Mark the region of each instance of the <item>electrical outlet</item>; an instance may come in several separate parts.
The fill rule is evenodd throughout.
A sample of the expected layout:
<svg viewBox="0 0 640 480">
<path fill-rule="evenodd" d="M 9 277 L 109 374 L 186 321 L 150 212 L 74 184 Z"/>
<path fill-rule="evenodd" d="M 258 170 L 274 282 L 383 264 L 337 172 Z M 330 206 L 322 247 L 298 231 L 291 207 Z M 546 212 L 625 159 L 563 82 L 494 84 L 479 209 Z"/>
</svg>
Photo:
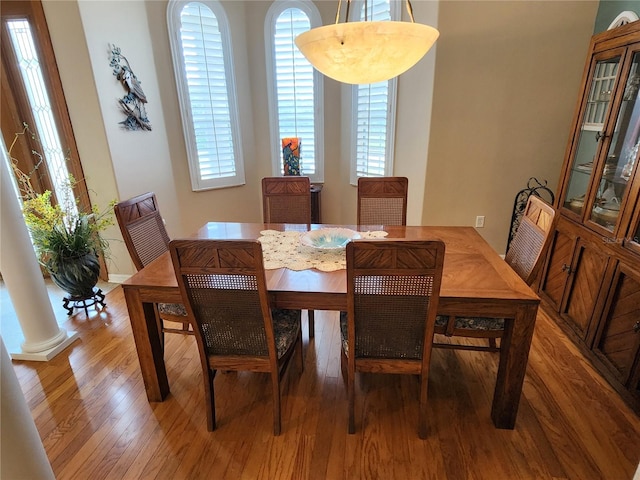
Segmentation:
<svg viewBox="0 0 640 480">
<path fill-rule="evenodd" d="M 480 228 L 484 227 L 485 220 L 485 216 L 477 216 L 476 219 L 475 226 L 476 228 Z"/>
</svg>

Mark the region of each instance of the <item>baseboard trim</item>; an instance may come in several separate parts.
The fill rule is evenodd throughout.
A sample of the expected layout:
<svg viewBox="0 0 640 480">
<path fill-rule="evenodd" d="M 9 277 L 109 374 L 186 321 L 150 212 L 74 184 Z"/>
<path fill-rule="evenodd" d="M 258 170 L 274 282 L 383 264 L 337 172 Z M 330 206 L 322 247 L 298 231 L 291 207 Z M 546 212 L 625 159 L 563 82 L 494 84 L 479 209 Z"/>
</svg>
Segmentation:
<svg viewBox="0 0 640 480">
<path fill-rule="evenodd" d="M 109 283 L 115 283 L 120 284 L 124 282 L 126 280 L 131 277 L 131 275 L 123 274 L 109 274 L 108 279 Z"/>
</svg>

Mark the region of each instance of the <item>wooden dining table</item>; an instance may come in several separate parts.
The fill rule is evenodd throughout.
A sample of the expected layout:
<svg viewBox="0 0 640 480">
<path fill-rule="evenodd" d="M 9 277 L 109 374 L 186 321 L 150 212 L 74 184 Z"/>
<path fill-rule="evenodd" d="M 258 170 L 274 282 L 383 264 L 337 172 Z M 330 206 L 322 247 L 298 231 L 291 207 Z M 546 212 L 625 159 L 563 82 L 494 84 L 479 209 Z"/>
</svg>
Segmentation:
<svg viewBox="0 0 640 480">
<path fill-rule="evenodd" d="M 438 239 L 445 243 L 446 250 L 438 313 L 444 315 L 468 315 L 505 318 L 505 331 L 501 341 L 500 357 L 492 405 L 491 417 L 496 428 L 514 429 L 540 298 L 509 266 L 472 227 L 442 226 L 376 226 L 340 226 L 361 231 L 383 230 L 388 234 L 386 238 L 412 240 Z M 166 252 L 124 282 L 123 287 L 148 401 L 162 402 L 170 392 L 164 361 L 162 334 L 159 330 L 154 308 L 155 303 L 182 303 L 170 255 Z M 297 271 L 286 268 L 266 270 L 267 285 L 273 307 L 313 310 L 346 310 L 346 270 L 327 272 L 313 269 Z M 306 229 L 307 226 L 253 223 L 210 222 L 189 238 L 216 239 L 258 239 L 264 230 Z M 310 225 L 311 229 L 323 228 L 328 225 Z"/>
</svg>

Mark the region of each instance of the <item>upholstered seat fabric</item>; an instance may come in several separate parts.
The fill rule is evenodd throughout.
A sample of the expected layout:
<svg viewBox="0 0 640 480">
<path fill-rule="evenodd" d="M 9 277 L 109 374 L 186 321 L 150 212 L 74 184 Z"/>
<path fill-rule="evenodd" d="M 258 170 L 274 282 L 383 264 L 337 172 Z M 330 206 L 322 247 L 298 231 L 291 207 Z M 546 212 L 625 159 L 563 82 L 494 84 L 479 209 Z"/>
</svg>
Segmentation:
<svg viewBox="0 0 640 480">
<path fill-rule="evenodd" d="M 497 331 L 504 330 L 504 318 L 469 317 L 455 317 L 455 329 L 461 329 L 478 330 L 491 331 L 495 330 Z M 448 316 L 437 315 L 436 320 L 436 327 L 446 328 L 448 321 Z"/>
<path fill-rule="evenodd" d="M 282 357 L 296 340 L 300 328 L 301 316 L 301 310 L 277 309 L 271 309 L 272 314 L 275 342 L 278 355 L 278 359 Z"/>
<path fill-rule="evenodd" d="M 182 304 L 170 303 L 158 303 L 158 310 L 161 315 L 167 315 L 182 316 L 187 317 L 186 307 Z"/>
</svg>

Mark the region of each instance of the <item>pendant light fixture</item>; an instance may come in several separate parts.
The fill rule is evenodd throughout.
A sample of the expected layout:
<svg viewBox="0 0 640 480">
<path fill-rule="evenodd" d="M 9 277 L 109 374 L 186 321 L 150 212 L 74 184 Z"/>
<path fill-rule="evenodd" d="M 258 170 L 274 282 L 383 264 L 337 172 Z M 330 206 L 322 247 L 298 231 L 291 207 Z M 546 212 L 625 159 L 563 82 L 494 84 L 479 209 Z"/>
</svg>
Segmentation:
<svg viewBox="0 0 640 480">
<path fill-rule="evenodd" d="M 339 0 L 335 24 L 320 27 L 309 30 L 297 36 L 295 42 L 298 48 L 312 65 L 323 74 L 340 82 L 352 84 L 363 84 L 374 83 L 390 79 L 406 71 L 418 62 L 429 50 L 439 36 L 438 30 L 430 26 L 415 23 L 410 0 L 405 0 L 411 22 L 395 21 L 369 21 L 349 22 L 349 12 L 351 0 L 347 0 L 346 19 L 344 23 L 339 23 L 339 19 L 342 0 Z"/>
</svg>

